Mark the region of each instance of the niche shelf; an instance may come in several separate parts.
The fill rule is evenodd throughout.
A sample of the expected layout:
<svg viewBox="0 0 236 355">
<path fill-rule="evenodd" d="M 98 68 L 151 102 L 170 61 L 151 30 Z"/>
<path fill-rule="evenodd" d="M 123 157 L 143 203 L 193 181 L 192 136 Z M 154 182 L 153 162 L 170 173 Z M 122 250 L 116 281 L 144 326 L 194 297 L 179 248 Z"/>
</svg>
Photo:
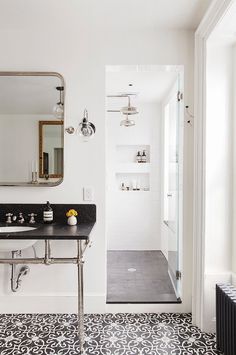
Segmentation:
<svg viewBox="0 0 236 355">
<path fill-rule="evenodd" d="M 150 163 L 150 145 L 140 144 L 138 145 L 117 145 L 116 148 L 116 160 L 117 164 L 131 164 L 144 165 Z M 144 149 L 146 151 L 147 161 L 146 163 L 137 163 L 136 160 L 136 156 L 138 152 L 139 151 L 143 152 Z"/>
<path fill-rule="evenodd" d="M 117 186 L 119 191 L 124 192 L 131 192 L 135 193 L 142 192 L 146 192 L 150 191 L 150 178 L 149 173 L 130 173 L 125 172 L 121 173 L 116 173 L 116 180 Z M 123 182 L 125 186 L 130 188 L 130 190 L 122 190 L 121 188 Z M 137 185 L 140 187 L 140 190 L 133 190 L 133 186 Z"/>
</svg>

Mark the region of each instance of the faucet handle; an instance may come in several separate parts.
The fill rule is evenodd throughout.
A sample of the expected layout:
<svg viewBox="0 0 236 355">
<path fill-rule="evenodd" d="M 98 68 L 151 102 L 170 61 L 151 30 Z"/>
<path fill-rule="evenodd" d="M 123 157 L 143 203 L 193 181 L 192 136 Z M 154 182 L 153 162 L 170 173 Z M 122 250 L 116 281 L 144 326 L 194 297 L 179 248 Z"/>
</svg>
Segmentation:
<svg viewBox="0 0 236 355">
<path fill-rule="evenodd" d="M 11 217 L 13 216 L 13 213 L 7 213 L 6 216 L 7 218 L 6 223 L 12 223 Z"/>
<path fill-rule="evenodd" d="M 19 212 L 19 216 L 18 217 L 17 222 L 22 224 L 22 222 L 23 224 L 25 220 L 22 212 Z"/>
<path fill-rule="evenodd" d="M 35 217 L 38 215 L 34 213 L 30 213 L 30 214 L 27 215 L 30 217 L 29 223 L 32 224 L 33 224 L 37 221 L 35 221 Z"/>
</svg>

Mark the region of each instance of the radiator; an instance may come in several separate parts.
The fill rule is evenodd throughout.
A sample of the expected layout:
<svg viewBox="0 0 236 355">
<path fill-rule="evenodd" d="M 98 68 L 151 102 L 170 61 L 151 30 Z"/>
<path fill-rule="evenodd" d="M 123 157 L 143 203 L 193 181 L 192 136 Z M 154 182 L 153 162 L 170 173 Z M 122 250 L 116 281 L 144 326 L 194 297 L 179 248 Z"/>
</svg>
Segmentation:
<svg viewBox="0 0 236 355">
<path fill-rule="evenodd" d="M 222 352 L 226 355 L 236 355 L 236 288 L 229 284 L 217 284 L 216 287 L 216 331 L 217 349 Z"/>
</svg>

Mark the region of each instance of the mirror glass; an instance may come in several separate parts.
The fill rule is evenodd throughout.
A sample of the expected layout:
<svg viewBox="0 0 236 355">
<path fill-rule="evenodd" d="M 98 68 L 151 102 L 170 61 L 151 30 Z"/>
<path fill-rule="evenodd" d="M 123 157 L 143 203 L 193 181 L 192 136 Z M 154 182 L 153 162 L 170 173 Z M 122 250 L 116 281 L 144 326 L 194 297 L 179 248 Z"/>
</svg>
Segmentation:
<svg viewBox="0 0 236 355">
<path fill-rule="evenodd" d="M 0 185 L 15 186 L 54 186 L 59 184 L 63 178 L 64 134 L 64 81 L 60 74 L 54 73 L 10 73 L 0 72 Z"/>
<path fill-rule="evenodd" d="M 57 121 L 39 121 L 39 177 L 47 179 L 52 178 L 61 178 L 63 175 L 63 130 L 62 132 L 63 121 L 55 122 Z"/>
</svg>

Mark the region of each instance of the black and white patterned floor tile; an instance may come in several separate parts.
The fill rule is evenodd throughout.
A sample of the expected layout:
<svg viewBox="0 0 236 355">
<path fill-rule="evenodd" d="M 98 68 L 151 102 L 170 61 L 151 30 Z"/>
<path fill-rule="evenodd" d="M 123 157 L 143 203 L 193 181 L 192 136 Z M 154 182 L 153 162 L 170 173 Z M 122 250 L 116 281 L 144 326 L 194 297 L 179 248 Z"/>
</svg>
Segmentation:
<svg viewBox="0 0 236 355">
<path fill-rule="evenodd" d="M 214 334 L 208 334 L 200 332 L 198 328 L 191 325 L 191 314 L 184 314 L 163 313 L 161 314 L 95 314 L 85 315 L 85 355 L 196 355 L 217 355 L 221 354 L 216 350 L 215 338 Z M 11 315 L 0 315 L 0 355 L 79 355 L 79 342 L 77 334 L 77 316 L 66 314 L 57 315 L 53 314 L 15 314 Z"/>
</svg>

